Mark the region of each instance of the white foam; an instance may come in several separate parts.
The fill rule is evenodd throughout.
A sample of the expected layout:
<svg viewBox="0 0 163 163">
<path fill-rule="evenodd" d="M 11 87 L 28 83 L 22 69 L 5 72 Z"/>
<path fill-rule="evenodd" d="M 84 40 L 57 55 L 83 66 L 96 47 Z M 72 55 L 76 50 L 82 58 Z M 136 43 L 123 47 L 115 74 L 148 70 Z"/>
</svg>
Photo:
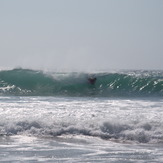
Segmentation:
<svg viewBox="0 0 163 163">
<path fill-rule="evenodd" d="M 163 142 L 163 118 L 163 114 L 162 107 L 163 101 L 142 100 L 108 99 L 96 99 L 92 98 L 88 99 L 84 98 L 69 98 L 39 97 L 10 97 L 12 98 L 1 99 L 0 117 L 1 121 L 0 123 L 1 135 L 31 135 L 40 137 L 53 137 L 65 135 L 82 135 L 86 136 L 97 137 L 108 140 L 131 141 L 143 143 L 156 142 Z"/>
</svg>

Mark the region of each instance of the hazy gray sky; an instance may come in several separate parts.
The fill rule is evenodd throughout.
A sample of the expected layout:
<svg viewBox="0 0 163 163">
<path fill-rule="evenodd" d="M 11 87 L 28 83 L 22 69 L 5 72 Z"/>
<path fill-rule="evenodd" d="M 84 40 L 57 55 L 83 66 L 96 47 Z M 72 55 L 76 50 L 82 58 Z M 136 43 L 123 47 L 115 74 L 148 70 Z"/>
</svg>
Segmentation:
<svg viewBox="0 0 163 163">
<path fill-rule="evenodd" d="M 119 69 L 163 69 L 163 0 L 0 0 L 0 68 L 6 68 L 23 67 L 62 70 L 69 70 L 73 69 L 80 70 Z"/>
</svg>

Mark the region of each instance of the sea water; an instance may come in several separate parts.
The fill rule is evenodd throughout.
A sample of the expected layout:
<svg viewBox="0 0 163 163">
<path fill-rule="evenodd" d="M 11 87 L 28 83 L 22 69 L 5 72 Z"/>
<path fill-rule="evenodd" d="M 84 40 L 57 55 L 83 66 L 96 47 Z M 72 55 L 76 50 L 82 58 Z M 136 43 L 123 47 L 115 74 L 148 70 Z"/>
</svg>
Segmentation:
<svg viewBox="0 0 163 163">
<path fill-rule="evenodd" d="M 51 72 L 46 73 L 39 71 L 20 69 L 0 71 L 0 162 L 64 162 L 68 163 L 75 162 L 101 162 L 106 163 L 110 162 L 115 163 L 131 163 L 135 162 L 142 163 L 159 163 L 163 162 L 163 77 L 163 71 L 135 71 L 104 73 L 94 73 L 93 76 L 96 76 L 97 80 L 94 86 L 87 81 L 87 77 L 93 74 L 79 73 L 57 73 Z"/>
</svg>

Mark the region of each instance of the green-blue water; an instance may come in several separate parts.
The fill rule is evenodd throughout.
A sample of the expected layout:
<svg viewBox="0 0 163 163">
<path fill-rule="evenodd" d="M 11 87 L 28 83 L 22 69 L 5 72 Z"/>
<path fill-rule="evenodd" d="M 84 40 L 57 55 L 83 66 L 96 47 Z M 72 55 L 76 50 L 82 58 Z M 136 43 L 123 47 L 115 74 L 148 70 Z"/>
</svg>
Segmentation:
<svg viewBox="0 0 163 163">
<path fill-rule="evenodd" d="M 12 70 L 0 71 L 0 93 L 3 95 L 23 95 L 27 96 L 31 95 L 42 96 L 46 95 L 49 96 L 82 96 L 120 97 L 125 96 L 163 96 L 163 71 L 131 71 L 110 73 L 106 72 L 98 73 L 78 73 L 74 72 L 72 73 L 46 72 L 27 69 L 14 69 Z M 93 85 L 89 83 L 88 78 L 90 76 L 95 76 L 97 79 L 96 83 Z"/>
</svg>

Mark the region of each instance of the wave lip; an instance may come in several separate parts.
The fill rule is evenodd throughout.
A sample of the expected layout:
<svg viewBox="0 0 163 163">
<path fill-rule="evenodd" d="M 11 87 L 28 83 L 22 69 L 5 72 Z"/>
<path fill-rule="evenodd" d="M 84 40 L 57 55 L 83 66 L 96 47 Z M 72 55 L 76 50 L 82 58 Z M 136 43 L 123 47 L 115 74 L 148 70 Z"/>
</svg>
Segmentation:
<svg viewBox="0 0 163 163">
<path fill-rule="evenodd" d="M 106 97 L 111 96 L 115 97 L 128 96 L 158 96 L 163 97 L 163 71 L 156 72 L 146 71 L 145 73 L 140 71 L 113 73 L 94 73 L 93 75 L 98 79 L 94 84 L 89 84 L 88 77 L 92 75 L 92 74 L 82 73 L 74 73 L 76 72 L 68 73 L 59 73 L 55 72 L 51 73 L 45 73 L 41 71 L 37 71 L 28 69 L 14 69 L 12 70 L 0 71 L 0 95 L 36 96 L 93 96 Z"/>
</svg>

